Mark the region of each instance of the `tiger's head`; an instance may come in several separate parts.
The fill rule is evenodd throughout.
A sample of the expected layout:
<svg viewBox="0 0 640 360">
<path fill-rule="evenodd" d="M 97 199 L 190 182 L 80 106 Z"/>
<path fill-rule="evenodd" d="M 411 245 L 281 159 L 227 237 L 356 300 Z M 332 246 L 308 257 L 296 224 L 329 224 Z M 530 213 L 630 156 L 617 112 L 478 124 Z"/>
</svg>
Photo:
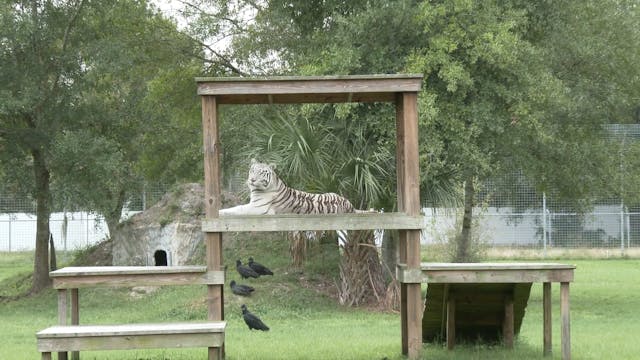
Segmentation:
<svg viewBox="0 0 640 360">
<path fill-rule="evenodd" d="M 257 190 L 258 191 L 266 191 L 275 190 L 277 183 L 277 176 L 274 170 L 275 168 L 275 164 L 267 164 L 258 162 L 256 159 L 251 159 L 251 164 L 247 180 L 247 184 L 251 191 Z"/>
</svg>

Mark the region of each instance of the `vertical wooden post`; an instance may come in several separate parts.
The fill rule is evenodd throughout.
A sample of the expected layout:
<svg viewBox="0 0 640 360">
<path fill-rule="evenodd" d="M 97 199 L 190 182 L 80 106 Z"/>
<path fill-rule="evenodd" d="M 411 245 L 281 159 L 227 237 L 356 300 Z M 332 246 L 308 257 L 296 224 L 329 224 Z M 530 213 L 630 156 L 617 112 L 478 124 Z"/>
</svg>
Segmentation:
<svg viewBox="0 0 640 360">
<path fill-rule="evenodd" d="M 70 290 L 71 304 L 71 325 L 79 325 L 79 290 L 76 288 Z M 72 360 L 79 360 L 80 356 L 78 351 L 72 351 L 71 356 Z"/>
<path fill-rule="evenodd" d="M 399 211 L 412 215 L 418 215 L 420 211 L 419 186 L 418 130 L 417 93 L 398 93 L 396 103 L 396 127 L 397 149 L 396 153 L 398 206 Z M 419 358 L 422 347 L 421 307 L 421 283 L 412 283 L 410 284 L 401 284 L 401 315 L 402 337 L 402 352 L 412 359 Z M 408 269 L 420 269 L 420 230 L 399 230 L 399 245 L 400 262 L 406 264 Z"/>
<path fill-rule="evenodd" d="M 512 295 L 507 295 L 504 300 L 504 308 L 503 331 L 503 336 L 504 346 L 507 348 L 512 349 L 514 345 L 514 300 Z"/>
<path fill-rule="evenodd" d="M 562 358 L 564 360 L 570 360 L 571 358 L 570 328 L 570 320 L 569 293 L 569 282 L 561 282 L 560 287 L 560 291 L 561 325 L 561 336 Z"/>
<path fill-rule="evenodd" d="M 550 356 L 552 352 L 552 319 L 551 286 L 551 282 L 544 282 L 543 285 L 543 344 L 543 356 Z"/>
<path fill-rule="evenodd" d="M 67 318 L 68 304 L 67 289 L 58 289 L 57 293 L 58 297 L 58 325 L 67 325 Z M 67 352 L 58 352 L 58 360 L 67 360 Z"/>
<path fill-rule="evenodd" d="M 447 309 L 446 324 L 446 335 L 447 349 L 451 350 L 454 348 L 456 340 L 455 327 L 456 320 L 455 316 L 456 306 L 456 302 L 455 297 L 450 295 L 446 304 Z"/>
<path fill-rule="evenodd" d="M 219 216 L 220 199 L 219 142 L 218 133 L 217 104 L 215 96 L 202 96 L 203 149 L 204 153 L 205 203 L 205 214 L 208 219 L 215 218 Z M 205 233 L 204 237 L 206 248 L 207 271 L 217 271 L 223 269 L 222 237 L 221 233 Z M 214 321 L 224 320 L 223 291 L 223 285 L 208 285 L 207 294 L 208 319 Z M 209 360 L 222 358 L 223 349 L 209 348 L 208 353 Z"/>
</svg>

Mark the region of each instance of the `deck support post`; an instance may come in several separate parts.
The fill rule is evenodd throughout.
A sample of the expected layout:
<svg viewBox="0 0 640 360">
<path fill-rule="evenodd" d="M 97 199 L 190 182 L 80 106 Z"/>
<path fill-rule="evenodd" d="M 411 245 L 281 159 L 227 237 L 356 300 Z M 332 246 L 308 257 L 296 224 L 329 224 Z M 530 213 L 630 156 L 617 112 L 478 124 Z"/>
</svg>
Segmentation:
<svg viewBox="0 0 640 360">
<path fill-rule="evenodd" d="M 504 346 L 509 349 L 513 349 L 514 343 L 514 299 L 512 295 L 510 295 L 505 297 L 504 302 L 504 309 L 503 330 L 502 334 L 503 336 Z"/>
<path fill-rule="evenodd" d="M 397 93 L 396 108 L 396 132 L 397 146 L 396 153 L 398 210 L 410 215 L 416 215 L 420 213 L 419 184 L 417 93 L 411 92 Z M 411 359 L 416 359 L 420 357 L 422 346 L 422 334 L 421 321 L 422 317 L 421 294 L 421 283 L 402 283 L 401 288 L 401 313 L 402 339 L 402 352 Z M 420 230 L 400 230 L 399 248 L 400 262 L 406 264 L 409 269 L 420 270 Z"/>
<path fill-rule="evenodd" d="M 220 199 L 220 179 L 219 158 L 220 148 L 218 132 L 218 106 L 215 96 L 202 96 L 203 149 L 204 154 L 205 194 L 205 213 L 208 219 L 219 217 Z M 222 239 L 222 233 L 204 233 L 206 250 L 207 271 L 221 271 L 223 266 Z M 224 294 L 223 286 L 218 284 L 208 284 L 207 289 L 207 297 L 208 319 L 215 321 L 224 321 Z M 221 359 L 224 355 L 224 346 L 217 348 L 208 348 L 208 360 Z"/>
<path fill-rule="evenodd" d="M 543 285 L 543 343 L 544 341 L 543 350 L 543 356 L 550 356 L 552 353 L 552 317 L 551 286 L 551 282 L 544 282 Z"/>
<path fill-rule="evenodd" d="M 560 282 L 560 298 L 561 320 L 561 336 L 562 358 L 564 360 L 570 360 L 571 358 L 570 328 L 570 321 L 569 294 L 569 282 Z"/>
<path fill-rule="evenodd" d="M 57 293 L 58 295 L 58 325 L 67 325 L 68 309 L 68 298 L 67 293 L 68 293 L 67 289 L 58 289 Z M 67 352 L 58 352 L 58 360 L 67 360 L 68 356 Z M 51 356 L 50 352 L 48 356 Z"/>
<path fill-rule="evenodd" d="M 451 350 L 455 347 L 456 337 L 455 325 L 456 319 L 455 320 L 456 304 L 456 298 L 450 295 L 446 304 L 447 313 L 446 320 L 446 337 L 447 349 Z"/>
</svg>

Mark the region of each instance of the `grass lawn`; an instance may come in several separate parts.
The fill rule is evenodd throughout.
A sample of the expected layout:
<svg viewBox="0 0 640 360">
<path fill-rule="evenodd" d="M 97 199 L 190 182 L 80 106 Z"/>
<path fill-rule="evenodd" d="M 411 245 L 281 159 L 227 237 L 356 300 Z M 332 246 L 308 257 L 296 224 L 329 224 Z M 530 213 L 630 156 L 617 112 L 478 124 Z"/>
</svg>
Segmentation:
<svg viewBox="0 0 640 360">
<path fill-rule="evenodd" d="M 226 353 L 228 359 L 401 359 L 399 314 L 341 307 L 324 290 L 337 276 L 335 248 L 313 250 L 315 255 L 303 273 L 288 269 L 288 244 L 281 240 L 248 242 L 237 240 L 225 249 L 225 262 L 230 264 L 227 280 L 240 280 L 233 267 L 236 258 L 246 259 L 249 255 L 272 268 L 276 274 L 272 276 L 240 281 L 255 286 L 257 292 L 250 298 L 242 298 L 225 291 Z M 575 281 L 571 287 L 571 315 L 572 353 L 574 359 L 635 359 L 640 353 L 640 343 L 629 339 L 640 332 L 640 260 L 553 260 L 577 265 Z M 80 289 L 80 322 L 97 324 L 199 320 L 206 319 L 205 301 L 206 289 L 199 286 L 162 287 L 149 294 L 133 297 L 128 289 Z M 0 303 L 0 359 L 39 359 L 35 343 L 35 332 L 57 322 L 55 290 L 49 290 L 36 296 Z M 513 351 L 497 346 L 472 345 L 460 346 L 449 352 L 439 344 L 424 344 L 424 359 L 547 359 L 542 356 L 542 285 L 534 284 L 519 338 Z M 83 352 L 82 359 L 205 359 L 206 349 L 158 349 L 147 350 Z M 31 255 L 0 253 L 0 296 L 9 287 L 14 274 L 32 267 Z M 249 331 L 241 319 L 240 306 L 244 302 L 250 310 L 261 317 L 272 329 L 268 332 Z M 555 283 L 552 290 L 554 303 L 553 358 L 560 359 L 559 286 Z"/>
</svg>

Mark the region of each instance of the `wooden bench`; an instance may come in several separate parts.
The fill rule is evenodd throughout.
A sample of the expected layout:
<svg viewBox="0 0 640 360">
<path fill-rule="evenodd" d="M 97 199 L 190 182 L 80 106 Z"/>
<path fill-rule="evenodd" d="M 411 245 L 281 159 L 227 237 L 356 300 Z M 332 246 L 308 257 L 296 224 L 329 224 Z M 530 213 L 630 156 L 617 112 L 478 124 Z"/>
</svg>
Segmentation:
<svg viewBox="0 0 640 360">
<path fill-rule="evenodd" d="M 67 352 L 71 351 L 73 359 L 79 359 L 79 350 L 104 350 L 144 348 L 207 347 L 209 351 L 209 359 L 220 359 L 223 352 L 225 322 L 220 319 L 210 317 L 206 322 L 108 325 L 79 325 L 79 288 L 102 287 L 165 286 L 199 284 L 211 287 L 222 287 L 224 283 L 224 270 L 209 270 L 204 266 L 164 266 L 160 267 L 134 266 L 106 266 L 104 267 L 67 267 L 50 273 L 54 288 L 58 290 L 58 324 L 36 333 L 38 349 L 42 354 L 42 359 L 51 359 L 51 352 L 58 352 L 58 359 L 63 360 L 67 359 Z"/>
<path fill-rule="evenodd" d="M 53 326 L 36 333 L 38 351 L 42 353 L 42 360 L 51 359 L 51 352 L 59 352 L 89 350 L 101 350 L 155 348 L 175 348 L 206 347 L 210 349 L 219 348 L 224 344 L 224 330 L 226 322 L 179 323 L 137 324 L 115 325 L 81 325 Z"/>
</svg>

